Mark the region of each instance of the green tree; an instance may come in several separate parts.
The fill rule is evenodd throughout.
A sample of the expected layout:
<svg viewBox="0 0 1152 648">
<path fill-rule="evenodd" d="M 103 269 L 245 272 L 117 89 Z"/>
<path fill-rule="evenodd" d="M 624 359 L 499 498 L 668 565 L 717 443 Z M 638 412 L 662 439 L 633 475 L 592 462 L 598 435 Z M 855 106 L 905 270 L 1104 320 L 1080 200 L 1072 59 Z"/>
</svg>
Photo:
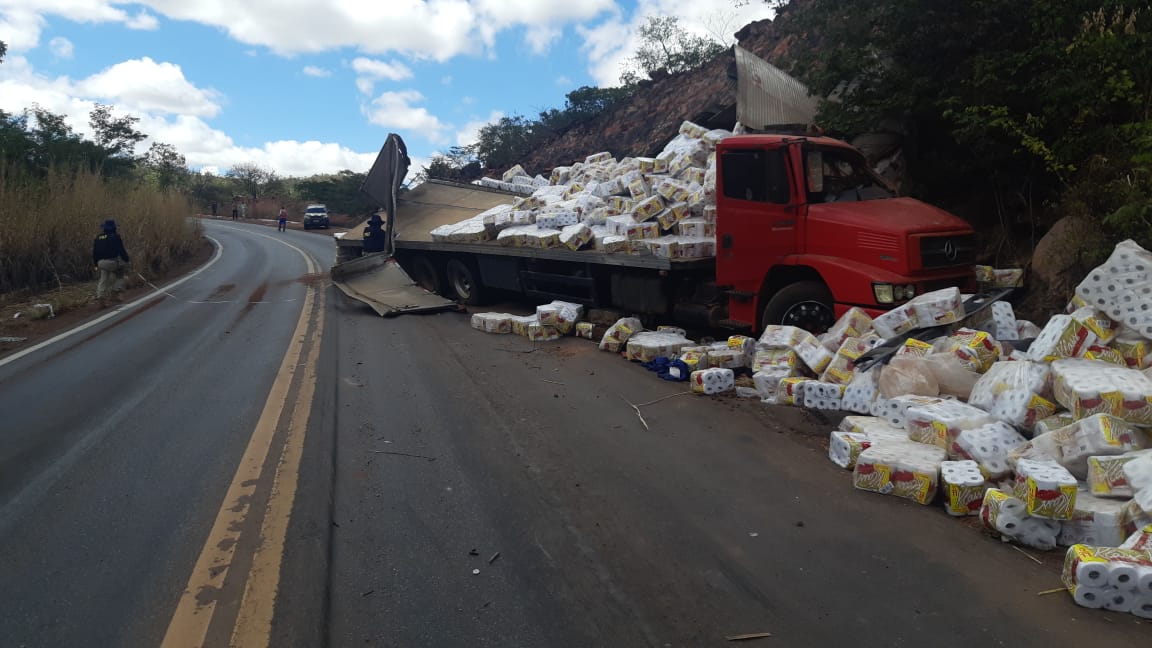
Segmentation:
<svg viewBox="0 0 1152 648">
<path fill-rule="evenodd" d="M 477 144 L 465 146 L 452 146 L 447 153 L 438 153 L 433 155 L 429 163 L 419 175 L 418 180 L 432 178 L 460 182 L 468 182 L 480 177 L 482 169 L 476 154 Z"/>
<path fill-rule="evenodd" d="M 279 178 L 274 171 L 254 162 L 239 162 L 227 171 L 226 175 L 234 181 L 245 195 L 254 199 L 271 192 L 274 188 L 273 186 Z"/>
<path fill-rule="evenodd" d="M 713 39 L 692 34 L 683 28 L 676 16 L 650 16 L 637 32 L 641 43 L 632 57 L 626 62 L 620 79 L 624 86 L 634 85 L 658 72 L 673 74 L 698 68 L 726 50 L 727 46 Z"/>
<path fill-rule="evenodd" d="M 503 117 L 495 123 L 486 125 L 480 129 L 476 145 L 476 155 L 486 168 L 498 168 L 510 166 L 525 156 L 541 138 L 539 124 L 520 115 L 510 116 Z"/>
<path fill-rule="evenodd" d="M 172 145 L 158 142 L 153 142 L 143 159 L 145 167 L 153 174 L 159 187 L 164 189 L 179 186 L 188 174 L 185 157 Z"/>
</svg>

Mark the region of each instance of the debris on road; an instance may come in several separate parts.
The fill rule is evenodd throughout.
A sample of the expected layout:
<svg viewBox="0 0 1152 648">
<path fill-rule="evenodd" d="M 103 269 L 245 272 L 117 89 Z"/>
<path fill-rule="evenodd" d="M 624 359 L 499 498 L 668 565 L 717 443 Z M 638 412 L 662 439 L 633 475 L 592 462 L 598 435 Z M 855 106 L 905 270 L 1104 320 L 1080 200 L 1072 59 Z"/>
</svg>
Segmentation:
<svg viewBox="0 0 1152 648">
<path fill-rule="evenodd" d="M 754 633 L 731 635 L 724 637 L 728 641 L 743 641 L 771 637 L 773 634 L 766 632 L 762 632 L 760 633 Z"/>
<path fill-rule="evenodd" d="M 401 456 L 424 459 L 430 462 L 438 460 L 436 459 L 438 458 L 424 455 L 392 451 L 384 451 L 376 450 L 371 452 L 375 454 L 380 454 Z"/>
<path fill-rule="evenodd" d="M 500 552 L 495 552 L 488 560 L 488 564 L 493 564 L 496 560 L 500 558 L 501 554 Z"/>
<path fill-rule="evenodd" d="M 1010 304 L 997 302 L 966 312 L 968 300 L 957 288 L 925 293 L 874 319 L 860 309 L 849 309 L 827 333 L 817 336 L 792 326 L 768 325 L 758 339 L 738 335 L 714 344 L 697 344 L 673 326 L 647 332 L 638 318 L 620 318 L 603 333 L 598 348 L 640 363 L 666 380 L 689 380 L 688 393 L 718 397 L 734 395 L 737 376 L 753 387 L 764 404 L 848 413 L 828 439 L 828 459 L 851 472 L 855 488 L 904 498 L 925 505 L 940 501 L 949 515 L 978 516 L 983 526 L 1006 542 L 1040 551 L 1066 547 L 1075 568 L 1064 577 L 1067 588 L 1079 605 L 1152 616 L 1152 501 L 1152 254 L 1127 240 L 1077 287 L 1066 312 L 1041 325 L 1016 318 Z M 554 301 L 520 324 L 531 339 L 531 327 L 583 332 L 581 306 Z M 1019 284 L 1018 273 L 977 268 L 986 283 Z M 519 331 L 489 323 L 494 317 L 473 317 L 473 326 L 491 332 Z M 648 428 L 639 406 L 623 398 Z"/>
</svg>

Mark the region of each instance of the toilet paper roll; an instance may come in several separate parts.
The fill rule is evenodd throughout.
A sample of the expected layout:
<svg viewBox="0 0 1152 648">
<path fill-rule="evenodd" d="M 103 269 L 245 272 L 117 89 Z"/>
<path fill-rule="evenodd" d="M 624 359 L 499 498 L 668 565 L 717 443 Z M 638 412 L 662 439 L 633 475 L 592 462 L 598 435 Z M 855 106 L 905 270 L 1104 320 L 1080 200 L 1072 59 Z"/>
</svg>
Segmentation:
<svg viewBox="0 0 1152 648">
<path fill-rule="evenodd" d="M 1086 562 L 1078 565 L 1075 574 L 1076 581 L 1082 585 L 1097 588 L 1103 588 L 1108 586 L 1110 573 L 1109 564 L 1105 562 Z"/>
<path fill-rule="evenodd" d="M 1135 589 L 1141 596 L 1152 597 L 1152 567 L 1139 566 L 1138 573 Z"/>
<path fill-rule="evenodd" d="M 1137 600 L 1135 592 L 1113 589 L 1106 592 L 1105 596 L 1104 609 L 1117 612 L 1127 613 L 1131 612 Z"/>
<path fill-rule="evenodd" d="M 1072 590 L 1074 600 L 1077 604 L 1083 607 L 1093 609 L 1102 609 L 1109 592 L 1104 588 L 1079 585 Z"/>
<path fill-rule="evenodd" d="M 1134 602 L 1131 611 L 1132 614 L 1138 617 L 1146 619 L 1152 619 L 1152 596 L 1148 595 L 1137 596 Z"/>
<path fill-rule="evenodd" d="M 1114 588 L 1124 591 L 1135 591 L 1140 576 L 1138 566 L 1130 564 L 1117 562 L 1113 562 L 1108 564 L 1108 583 Z"/>
</svg>

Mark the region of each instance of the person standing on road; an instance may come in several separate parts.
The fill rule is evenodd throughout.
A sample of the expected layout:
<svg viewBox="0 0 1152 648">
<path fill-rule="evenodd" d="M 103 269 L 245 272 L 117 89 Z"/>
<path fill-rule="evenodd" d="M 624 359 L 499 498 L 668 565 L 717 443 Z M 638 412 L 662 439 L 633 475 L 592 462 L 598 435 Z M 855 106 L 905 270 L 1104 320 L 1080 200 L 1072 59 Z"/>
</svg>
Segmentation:
<svg viewBox="0 0 1152 648">
<path fill-rule="evenodd" d="M 278 220 L 278 231 L 286 231 L 287 217 L 287 212 L 284 206 L 281 206 L 279 213 Z"/>
<path fill-rule="evenodd" d="M 212 215 L 213 219 L 217 217 L 217 209 L 218 205 L 217 202 L 213 201 L 210 205 Z"/>
<path fill-rule="evenodd" d="M 363 231 L 363 253 L 367 254 L 386 251 L 386 234 L 382 227 L 383 222 L 379 214 L 373 214 L 369 220 Z"/>
<path fill-rule="evenodd" d="M 239 213 L 239 209 L 237 204 L 234 203 L 232 209 L 232 219 L 233 221 L 237 221 Z"/>
<path fill-rule="evenodd" d="M 103 300 L 110 292 L 117 295 L 124 287 L 124 276 L 129 259 L 122 240 L 117 231 L 117 225 L 113 219 L 106 219 L 102 225 L 102 233 L 94 239 L 93 250 L 93 263 L 99 273 L 96 295 L 98 299 Z"/>
</svg>

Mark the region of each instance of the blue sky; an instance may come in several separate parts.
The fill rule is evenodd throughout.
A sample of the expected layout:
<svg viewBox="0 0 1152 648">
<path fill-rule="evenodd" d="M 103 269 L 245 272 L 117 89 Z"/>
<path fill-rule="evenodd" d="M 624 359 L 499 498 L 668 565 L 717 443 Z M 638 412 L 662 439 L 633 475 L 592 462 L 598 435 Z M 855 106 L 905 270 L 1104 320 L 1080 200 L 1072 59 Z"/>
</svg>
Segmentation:
<svg viewBox="0 0 1152 648">
<path fill-rule="evenodd" d="M 766 3 L 754 1 L 742 6 L 735 0 L 585 0 L 570 3 L 539 0 L 165 0 L 122 2 L 114 0 L 0 0 L 0 39 L 10 47 L 0 70 L 0 109 L 15 113 L 35 103 L 66 116 L 77 132 L 88 133 L 87 116 L 96 101 L 114 105 L 118 113 L 136 115 L 143 132 L 182 151 L 191 167 L 223 171 L 238 162 L 257 162 L 287 177 L 369 167 L 389 131 L 403 136 L 417 170 L 437 151 L 474 142 L 478 127 L 509 114 L 533 117 L 543 109 L 563 106 L 565 94 L 583 85 L 613 86 L 638 43 L 635 30 L 651 15 L 676 16 L 687 30 L 731 43 L 733 33 L 749 21 L 771 16 Z"/>
</svg>

